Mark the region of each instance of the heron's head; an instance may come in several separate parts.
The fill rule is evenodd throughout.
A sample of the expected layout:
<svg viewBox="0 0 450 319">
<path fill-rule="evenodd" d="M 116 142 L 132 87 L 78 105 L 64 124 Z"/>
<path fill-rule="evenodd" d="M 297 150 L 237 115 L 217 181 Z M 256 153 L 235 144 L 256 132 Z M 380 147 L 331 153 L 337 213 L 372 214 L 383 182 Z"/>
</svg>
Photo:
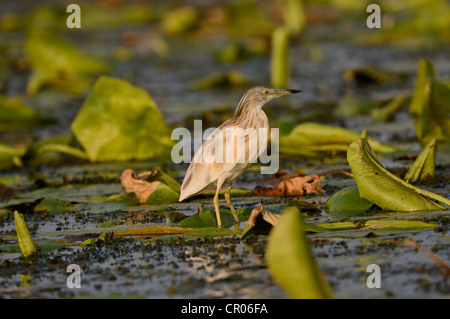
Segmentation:
<svg viewBox="0 0 450 319">
<path fill-rule="evenodd" d="M 262 86 L 255 86 L 248 90 L 241 99 L 241 103 L 245 104 L 246 106 L 251 108 L 254 107 L 260 107 L 266 103 L 271 100 L 282 96 L 287 95 L 293 94 L 301 92 L 301 90 L 285 89 L 275 89 Z"/>
</svg>

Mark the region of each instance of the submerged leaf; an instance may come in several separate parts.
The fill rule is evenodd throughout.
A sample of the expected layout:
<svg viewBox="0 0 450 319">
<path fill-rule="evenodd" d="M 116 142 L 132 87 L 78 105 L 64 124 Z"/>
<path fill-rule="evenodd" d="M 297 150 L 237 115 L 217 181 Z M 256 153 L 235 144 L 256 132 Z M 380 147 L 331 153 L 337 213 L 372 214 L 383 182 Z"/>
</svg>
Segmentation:
<svg viewBox="0 0 450 319">
<path fill-rule="evenodd" d="M 313 256 L 307 239 L 305 234 L 304 225 L 298 212 L 294 210 L 289 210 L 280 219 L 277 227 L 274 227 L 269 236 L 266 255 L 269 269 L 274 278 L 287 292 L 293 298 L 332 298 L 333 294 L 320 268 L 317 264 Z"/>
<path fill-rule="evenodd" d="M 358 138 L 351 144 L 347 153 L 347 159 L 355 178 L 361 198 L 366 199 L 387 211 L 407 211 L 432 210 L 445 209 L 444 207 L 432 201 L 431 198 L 450 206 L 450 201 L 440 196 L 418 188 L 402 180 L 382 167 L 376 158 L 375 154 L 366 139 Z"/>
<path fill-rule="evenodd" d="M 158 157 L 169 156 L 173 143 L 170 137 L 169 129 L 161 113 L 153 100 L 145 90 L 134 86 L 123 80 L 102 76 L 97 80 L 92 91 L 84 103 L 71 125 L 72 130 L 77 139 L 83 147 L 91 161 L 124 161 L 134 159 L 140 160 Z"/>
<path fill-rule="evenodd" d="M 418 181 L 422 181 L 424 179 L 428 176 L 434 178 L 435 172 L 436 145 L 436 140 L 434 137 L 426 146 L 414 162 L 406 174 L 404 179 L 409 183 L 414 183 Z"/>
<path fill-rule="evenodd" d="M 14 219 L 16 230 L 21 252 L 24 257 L 28 257 L 32 255 L 37 253 L 37 248 L 32 239 L 27 226 L 23 217 L 17 210 L 14 213 Z"/>
</svg>

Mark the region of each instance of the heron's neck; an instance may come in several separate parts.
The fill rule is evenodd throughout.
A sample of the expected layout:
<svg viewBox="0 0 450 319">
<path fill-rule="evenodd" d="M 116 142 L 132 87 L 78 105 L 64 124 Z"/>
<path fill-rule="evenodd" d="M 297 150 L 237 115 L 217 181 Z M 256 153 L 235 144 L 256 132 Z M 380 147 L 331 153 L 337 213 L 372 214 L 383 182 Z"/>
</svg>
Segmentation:
<svg viewBox="0 0 450 319">
<path fill-rule="evenodd" d="M 255 129 L 261 127 L 268 127 L 268 121 L 267 117 L 265 113 L 262 109 L 262 106 L 266 103 L 261 103 L 257 105 L 247 105 L 241 100 L 237 108 L 232 120 L 236 122 L 239 126 L 243 128 L 247 128 L 251 127 Z"/>
</svg>

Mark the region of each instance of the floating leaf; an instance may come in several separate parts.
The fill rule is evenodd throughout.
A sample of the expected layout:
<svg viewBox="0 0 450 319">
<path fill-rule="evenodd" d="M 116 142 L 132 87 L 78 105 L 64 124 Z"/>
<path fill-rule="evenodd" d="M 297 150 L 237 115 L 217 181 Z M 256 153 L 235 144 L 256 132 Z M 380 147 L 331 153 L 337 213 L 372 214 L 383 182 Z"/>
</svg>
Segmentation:
<svg viewBox="0 0 450 319">
<path fill-rule="evenodd" d="M 189 231 L 194 230 L 194 228 L 184 227 L 168 227 L 152 226 L 150 227 L 140 227 L 114 233 L 115 236 L 159 236 L 171 234 L 180 234 L 185 233 Z"/>
<path fill-rule="evenodd" d="M 0 142 L 0 167 L 5 167 L 13 165 L 21 167 L 20 166 L 24 165 L 22 163 L 21 157 L 26 153 L 27 148 L 25 147 L 14 147 L 4 144 Z"/>
<path fill-rule="evenodd" d="M 202 79 L 196 81 L 191 84 L 191 88 L 195 90 L 199 90 L 213 88 L 226 88 L 236 86 L 247 86 L 251 84 L 251 81 L 240 72 L 235 70 L 224 73 L 214 73 Z"/>
<path fill-rule="evenodd" d="M 158 203 L 165 203 L 178 202 L 180 189 L 179 183 L 166 174 L 160 171 L 157 171 L 142 173 L 138 175 L 132 169 L 127 169 L 122 172 L 120 179 L 122 187 L 127 194 L 133 194 L 138 198 L 140 203 L 145 203 L 149 204 Z"/>
<path fill-rule="evenodd" d="M 336 110 L 339 115 L 345 117 L 350 117 L 361 114 L 367 114 L 378 107 L 378 104 L 371 100 L 352 96 L 350 96 L 342 99 L 339 103 Z"/>
<path fill-rule="evenodd" d="M 359 192 L 357 186 L 351 186 L 343 189 L 337 192 L 330 197 L 325 204 L 321 206 L 327 213 L 336 217 L 340 218 L 346 216 L 354 216 L 362 214 L 368 211 L 373 205 L 373 203 L 365 199 L 360 197 Z"/>
<path fill-rule="evenodd" d="M 14 130 L 22 130 L 33 127 L 42 125 L 49 122 L 48 120 L 42 117 L 33 110 L 20 102 L 16 100 L 0 96 L 0 132 Z"/>
<path fill-rule="evenodd" d="M 75 204 L 61 200 L 58 199 L 44 198 L 34 207 L 34 212 L 40 212 L 59 213 L 63 213 L 72 212 L 76 210 L 82 206 L 83 205 Z"/>
<path fill-rule="evenodd" d="M 435 72 L 431 63 L 424 59 L 420 59 L 416 83 L 409 111 L 410 115 L 414 118 L 416 133 L 422 145 L 426 145 L 433 137 L 440 141 L 450 141 L 450 86 L 435 79 Z"/>
<path fill-rule="evenodd" d="M 352 221 L 340 222 L 332 222 L 320 223 L 317 225 L 329 231 L 356 230 L 384 230 L 397 231 L 401 230 L 416 231 L 420 231 L 424 229 L 438 227 L 437 223 L 429 223 L 421 221 L 411 220 L 400 220 L 378 219 L 364 221 L 360 224 L 356 223 Z"/>
<path fill-rule="evenodd" d="M 178 223 L 179 226 L 184 227 L 198 228 L 209 227 L 217 227 L 217 222 L 215 212 L 208 210 L 203 212 L 198 215 L 190 216 L 184 219 Z M 226 228 L 231 226 L 235 224 L 234 218 L 229 210 L 220 210 L 220 214 L 222 223 L 222 227 Z"/>
<path fill-rule="evenodd" d="M 195 7 L 187 5 L 183 5 L 167 12 L 162 18 L 161 22 L 164 31 L 171 35 L 181 34 L 194 28 L 195 24 L 196 24 L 198 15 Z"/>
<path fill-rule="evenodd" d="M 347 159 L 355 178 L 361 198 L 367 199 L 383 209 L 389 211 L 412 211 L 445 209 L 444 207 L 432 201 L 431 198 L 450 206 L 450 200 L 424 190 L 418 188 L 402 180 L 382 167 L 376 158 L 375 154 L 366 139 L 359 138 L 350 144 L 347 155 Z"/>
<path fill-rule="evenodd" d="M 208 227 L 204 227 L 204 228 L 195 229 L 188 231 L 182 235 L 184 236 L 182 237 L 199 237 L 203 238 L 208 237 L 223 237 L 235 235 L 239 235 L 241 232 L 238 230 L 234 230 L 227 228 Z"/>
<path fill-rule="evenodd" d="M 424 179 L 428 176 L 434 178 L 435 172 L 436 145 L 436 140 L 434 137 L 426 146 L 414 162 L 406 174 L 404 180 L 409 183 L 414 183 L 418 181 L 422 181 Z"/>
<path fill-rule="evenodd" d="M 280 137 L 280 151 L 287 153 L 296 153 L 299 148 L 303 151 L 316 152 L 326 151 L 331 152 L 341 151 L 343 152 L 347 151 L 348 147 L 353 141 L 359 137 L 358 133 L 348 130 L 344 128 L 309 122 L 310 123 L 303 123 L 298 125 L 291 131 L 289 135 Z M 387 153 L 396 151 L 396 150 L 404 148 L 386 145 L 369 137 L 368 141 L 376 152 Z"/>
<path fill-rule="evenodd" d="M 266 255 L 269 270 L 274 279 L 283 287 L 292 298 L 306 298 L 310 299 L 321 298 L 333 298 L 331 289 L 327 283 L 321 270 L 313 257 L 300 215 L 297 210 L 288 210 L 280 219 L 277 227 L 274 227 L 269 236 Z"/>
<path fill-rule="evenodd" d="M 388 121 L 392 120 L 396 113 L 402 110 L 409 100 L 409 95 L 399 95 L 387 103 L 387 104 L 380 108 L 376 108 L 372 109 L 370 113 L 373 120 L 376 121 L 388 122 Z"/>
<path fill-rule="evenodd" d="M 37 249 L 32 239 L 27 226 L 23 217 L 18 211 L 14 211 L 14 219 L 16 231 L 20 247 L 21 252 L 24 257 L 28 257 L 37 253 Z"/>
<path fill-rule="evenodd" d="M 30 31 L 25 44 L 27 58 L 33 70 L 32 74 L 27 85 L 27 92 L 31 94 L 35 93 L 43 86 L 49 84 L 59 86 L 63 85 L 65 89 L 71 90 L 80 88 L 83 89 L 87 88 L 89 84 L 84 82 L 91 76 L 106 72 L 108 69 L 107 65 L 99 58 L 84 54 L 69 42 L 51 30 L 35 26 Z"/>
<path fill-rule="evenodd" d="M 91 161 L 124 161 L 134 159 L 140 160 L 170 155 L 170 150 L 173 145 L 168 127 L 155 103 L 147 92 L 140 88 L 133 86 L 125 81 L 105 76 L 101 76 L 97 81 L 92 91 L 82 106 L 71 126 L 73 132 L 77 139 L 83 147 Z"/>
</svg>

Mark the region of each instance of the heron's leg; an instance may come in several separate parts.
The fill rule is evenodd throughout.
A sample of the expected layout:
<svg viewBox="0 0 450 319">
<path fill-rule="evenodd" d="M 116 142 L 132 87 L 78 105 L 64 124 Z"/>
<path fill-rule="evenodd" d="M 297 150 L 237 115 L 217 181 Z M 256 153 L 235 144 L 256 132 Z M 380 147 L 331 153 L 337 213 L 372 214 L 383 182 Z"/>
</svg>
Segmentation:
<svg viewBox="0 0 450 319">
<path fill-rule="evenodd" d="M 214 207 L 216 215 L 217 225 L 219 229 L 221 226 L 221 218 L 219 208 L 219 198 L 218 196 L 220 188 L 219 190 L 219 187 L 216 191 L 213 201 L 214 205 Z"/>
<path fill-rule="evenodd" d="M 225 198 L 229 206 L 234 219 L 236 223 L 239 223 L 239 219 L 237 215 L 236 211 L 231 201 L 230 195 L 230 191 L 232 186 L 230 185 L 229 185 L 226 190 L 224 196 L 225 194 Z"/>
<path fill-rule="evenodd" d="M 222 227 L 221 220 L 220 212 L 219 207 L 219 192 L 221 188 L 224 181 L 224 178 L 220 177 L 219 178 L 217 182 L 217 187 L 215 195 L 213 200 L 217 223 L 218 228 Z"/>
</svg>

